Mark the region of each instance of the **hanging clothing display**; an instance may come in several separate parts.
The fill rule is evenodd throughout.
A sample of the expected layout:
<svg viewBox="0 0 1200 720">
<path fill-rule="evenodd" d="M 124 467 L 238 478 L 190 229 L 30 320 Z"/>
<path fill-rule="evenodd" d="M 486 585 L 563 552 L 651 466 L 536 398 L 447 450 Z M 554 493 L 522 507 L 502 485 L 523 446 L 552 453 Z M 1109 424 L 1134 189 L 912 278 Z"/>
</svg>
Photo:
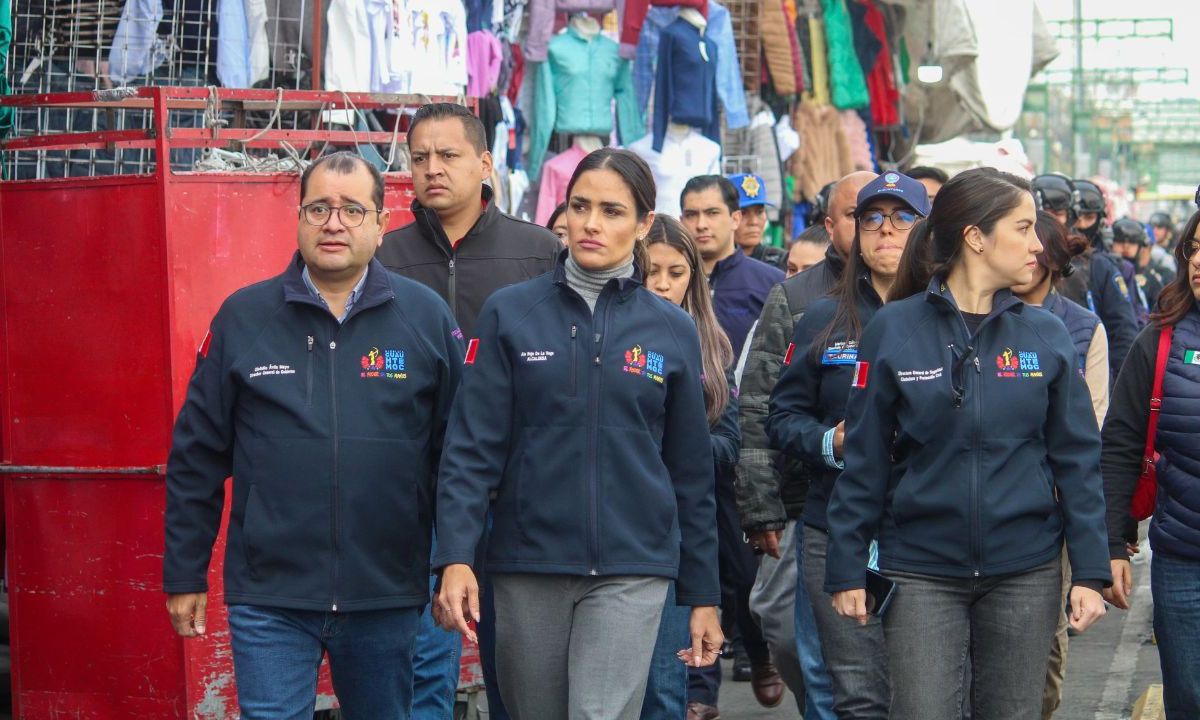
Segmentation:
<svg viewBox="0 0 1200 720">
<path fill-rule="evenodd" d="M 653 148 L 661 153 L 668 122 L 696 127 L 715 142 L 720 142 L 720 118 L 717 106 L 716 67 L 719 57 L 716 43 L 704 34 L 694 25 L 681 17 L 665 28 L 660 37 L 659 57 L 656 78 L 653 117 Z"/>
<path fill-rule="evenodd" d="M 545 226 L 556 207 L 566 199 L 567 186 L 577 166 L 588 153 L 576 144 L 572 144 L 568 149 L 544 163 L 539 184 L 538 202 L 534 222 L 539 225 Z"/>
<path fill-rule="evenodd" d="M 862 68 L 856 54 L 850 17 L 846 5 L 846 0 L 821 0 L 825 25 L 825 29 L 833 104 L 840 109 L 854 109 L 866 106 L 870 100 Z"/>
<path fill-rule="evenodd" d="M 527 60 L 538 62 L 546 60 L 550 41 L 554 34 L 556 13 L 572 14 L 581 13 L 603 15 L 615 9 L 615 0 L 529 0 L 528 9 L 528 34 L 524 44 L 525 56 Z"/>
<path fill-rule="evenodd" d="M 797 93 L 791 43 L 788 38 L 790 32 L 782 0 L 761 0 L 759 8 L 759 25 L 766 68 L 773 88 L 780 95 L 793 95 Z"/>
<path fill-rule="evenodd" d="M 164 16 L 162 0 L 128 0 L 123 9 L 109 52 L 110 77 L 115 83 L 123 84 L 152 72 L 167 59 L 168 53 L 164 42 L 157 35 L 157 29 Z"/>
<path fill-rule="evenodd" d="M 528 172 L 531 178 L 537 178 L 552 132 L 610 137 L 613 129 L 613 103 L 615 99 L 619 136 L 623 143 L 642 136 L 645 132 L 644 122 L 636 104 L 629 61 L 619 58 L 617 43 L 601 34 L 588 39 L 571 25 L 566 31 L 554 37 L 550 42 L 547 60 L 538 66 L 533 101 L 529 107 L 531 118 L 530 151 Z"/>
<path fill-rule="evenodd" d="M 707 16 L 709 5 L 708 0 L 622 0 L 617 0 L 619 19 L 620 34 L 621 56 L 628 59 L 634 59 L 641 34 L 642 28 L 650 7 L 673 7 L 681 9 L 686 7 L 690 7 L 697 10 L 703 15 Z"/>
<path fill-rule="evenodd" d="M 845 135 L 850 154 L 853 169 L 870 171 L 874 169 L 875 164 L 867 127 L 863 119 L 856 110 L 844 110 L 839 113 L 843 131 Z"/>
<path fill-rule="evenodd" d="M 824 27 L 816 17 L 809 15 L 808 22 L 809 36 L 811 43 L 810 65 L 812 77 L 812 84 L 810 88 L 810 98 L 813 103 L 820 105 L 828 105 L 832 103 L 830 88 L 827 49 Z"/>
<path fill-rule="evenodd" d="M 657 190 L 655 212 L 679 219 L 681 214 L 680 197 L 687 180 L 700 175 L 721 174 L 721 146 L 692 128 L 681 129 L 677 126 L 668 129 L 663 141 L 661 152 L 654 150 L 652 137 L 648 135 L 629 145 L 628 149 L 644 159 L 654 174 Z"/>
<path fill-rule="evenodd" d="M 475 31 L 467 35 L 468 61 L 468 76 L 467 95 L 473 97 L 483 97 L 489 95 L 497 86 L 503 61 L 503 50 L 500 41 L 490 31 Z"/>
<path fill-rule="evenodd" d="M 708 24 L 704 34 L 716 43 L 718 52 L 717 73 L 717 92 L 724 108 L 726 126 L 730 129 L 738 129 L 746 126 L 750 121 L 746 106 L 746 95 L 741 76 L 741 67 L 734 40 L 731 17 L 727 9 L 715 0 L 708 0 Z M 658 55 L 659 41 L 662 31 L 678 17 L 681 8 L 655 6 L 648 9 L 637 46 L 633 69 L 633 74 L 639 109 L 646 112 L 653 86 Z"/>
<path fill-rule="evenodd" d="M 783 207 L 784 173 L 782 160 L 791 155 L 794 148 L 783 154 L 776 137 L 777 131 L 776 116 L 762 100 L 756 97 L 752 99 L 751 108 L 754 112 L 750 125 L 747 153 L 757 158 L 756 173 L 762 177 L 767 197 L 772 206 L 767 208 L 767 212 L 773 217 L 778 213 L 778 209 Z M 795 136 L 789 125 L 787 129 Z"/>
<path fill-rule="evenodd" d="M 854 170 L 850 149 L 838 111 L 832 106 L 820 106 L 810 103 L 800 103 L 793 112 L 793 126 L 803 140 L 799 150 L 793 154 L 790 165 L 790 173 L 797 181 L 794 201 L 814 199 L 824 185 L 841 178 Z"/>
<path fill-rule="evenodd" d="M 248 88 L 268 77 L 270 52 L 267 40 L 266 24 L 268 19 L 266 0 L 219 0 L 217 9 L 219 32 L 217 50 L 217 75 L 223 87 Z"/>
<path fill-rule="evenodd" d="M 384 92 L 458 96 L 465 94 L 468 81 L 466 13 L 462 0 L 391 0 L 394 4 L 392 28 L 389 45 L 390 81 L 378 91 Z"/>
<path fill-rule="evenodd" d="M 390 2 L 373 0 L 369 3 L 358 0 L 332 0 L 327 15 L 328 31 L 322 77 L 325 90 L 340 90 L 350 92 L 364 92 L 372 90 L 372 42 L 380 45 L 385 61 L 383 66 L 381 86 L 390 78 L 387 62 L 387 51 L 382 49 L 391 30 Z M 377 16 L 374 28 L 371 22 L 368 8 L 374 4 Z M 371 30 L 377 30 L 379 35 L 375 36 Z"/>
<path fill-rule="evenodd" d="M 871 67 L 864 67 L 870 100 L 872 122 L 877 127 L 890 127 L 900 124 L 899 104 L 901 96 L 895 78 L 893 57 L 883 14 L 873 0 L 858 0 L 865 10 L 864 19 L 865 28 L 877 41 L 880 49 Z"/>
</svg>

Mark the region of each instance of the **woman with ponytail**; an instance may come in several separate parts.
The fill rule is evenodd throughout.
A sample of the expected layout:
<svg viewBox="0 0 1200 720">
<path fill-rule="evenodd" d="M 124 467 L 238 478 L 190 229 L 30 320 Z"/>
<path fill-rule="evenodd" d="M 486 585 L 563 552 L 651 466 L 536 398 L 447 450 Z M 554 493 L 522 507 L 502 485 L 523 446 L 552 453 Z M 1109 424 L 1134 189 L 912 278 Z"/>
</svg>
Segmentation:
<svg viewBox="0 0 1200 720">
<path fill-rule="evenodd" d="M 981 169 L 960 173 L 941 189 L 930 214 L 910 235 L 890 297 L 863 331 L 848 399 L 843 472 L 834 486 L 828 510 L 830 542 L 824 585 L 840 615 L 865 625 L 874 605 L 867 597 L 865 570 L 870 540 L 878 539 L 879 570 L 896 585 L 883 621 L 892 686 L 891 720 L 946 720 L 963 716 L 965 661 L 973 664 L 969 703 L 975 720 L 1040 718 L 1047 661 L 1061 608 L 1059 555 L 1065 539 L 1072 570 L 1071 625 L 1082 632 L 1105 612 L 1100 590 L 1111 583 L 1105 531 L 1098 427 L 1068 331 L 1053 314 L 1026 307 L 1009 289 L 1032 281 L 1042 247 L 1035 230 L 1036 210 L 1028 182 L 997 170 Z"/>
<path fill-rule="evenodd" d="M 719 604 L 713 461 L 701 375 L 701 346 L 695 323 L 683 310 L 664 302 L 643 286 L 644 244 L 654 218 L 655 183 L 645 161 L 625 150 L 603 148 L 582 159 L 567 187 L 568 246 L 552 273 L 495 292 L 484 305 L 467 350 L 464 380 L 455 399 L 440 467 L 437 504 L 439 545 L 432 564 L 442 572 L 435 613 L 445 627 L 471 635 L 479 613 L 478 586 L 471 566 L 490 503 L 494 517 L 486 561 L 494 586 L 497 674 L 504 705 L 515 720 L 585 717 L 600 720 L 636 720 L 640 715 L 653 648 L 668 589 L 674 579 L 677 603 L 690 607 L 688 639 L 679 657 L 692 666 L 713 665 L 723 642 L 715 605 Z"/>
</svg>

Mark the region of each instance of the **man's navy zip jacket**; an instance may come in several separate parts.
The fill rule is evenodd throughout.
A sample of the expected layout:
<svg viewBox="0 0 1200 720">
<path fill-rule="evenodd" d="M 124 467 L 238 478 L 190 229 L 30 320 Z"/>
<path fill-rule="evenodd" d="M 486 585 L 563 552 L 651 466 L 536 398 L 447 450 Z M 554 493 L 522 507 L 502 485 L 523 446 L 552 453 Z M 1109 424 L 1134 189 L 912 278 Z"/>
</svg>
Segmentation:
<svg viewBox="0 0 1200 720">
<path fill-rule="evenodd" d="M 826 446 L 826 434 L 846 417 L 846 404 L 858 356 L 858 340 L 851 338 L 845 329 L 837 329 L 819 348 L 815 344 L 824 338 L 825 331 L 836 315 L 839 301 L 830 297 L 811 303 L 797 325 L 792 339 L 791 362 L 785 368 L 772 394 L 766 429 L 773 447 L 800 459 L 813 471 L 802 515 L 805 524 L 827 531 L 826 510 L 832 489 L 841 469 L 829 463 L 833 458 L 832 445 Z M 869 275 L 860 276 L 858 316 L 864 327 L 883 304 L 870 282 Z"/>
<path fill-rule="evenodd" d="M 298 253 L 284 274 L 233 293 L 214 317 L 177 420 L 167 468 L 166 543 L 163 586 L 167 593 L 205 592 L 209 559 L 221 519 L 226 476 L 233 476 L 233 495 L 224 568 L 226 602 L 310 610 L 352 611 L 422 606 L 429 601 L 429 559 L 437 466 L 452 399 L 461 374 L 463 352 L 460 334 L 444 301 L 426 287 L 390 273 L 373 260 L 361 295 L 341 325 L 309 290 L 301 277 L 303 264 Z"/>
<path fill-rule="evenodd" d="M 1007 290 L 995 293 L 992 310 L 972 337 L 945 284 L 935 277 L 926 292 L 883 306 L 864 330 L 847 410 L 844 469 L 834 487 L 827 514 L 831 539 L 825 586 L 827 593 L 863 588 L 869 540 L 878 537 L 880 569 L 947 577 L 984 577 L 1029 571 L 1058 557 L 1065 536 L 1074 582 L 1111 583 L 1104 518 L 1099 435 L 1087 387 L 1078 372 L 1073 344 L 1062 322 L 1046 310 L 1026 307 Z"/>
<path fill-rule="evenodd" d="M 709 279 L 713 298 L 713 309 L 720 325 L 730 340 L 735 358 L 740 357 L 743 345 L 752 326 L 758 319 L 771 288 L 785 279 L 784 273 L 777 268 L 745 256 L 741 249 L 735 247 L 735 251 L 727 258 L 717 262 Z"/>
<path fill-rule="evenodd" d="M 476 545 L 483 531 L 490 492 L 496 492 L 487 561 L 490 572 L 677 577 L 677 602 L 681 605 L 717 605 L 721 601 L 717 572 L 714 457 L 701 386 L 699 338 L 693 321 L 683 310 L 643 288 L 641 275 L 607 282 L 592 312 L 565 280 L 564 251 L 553 273 L 498 291 L 485 304 L 467 351 L 468 365 L 452 414 L 440 472 L 438 495 L 438 545 L 433 565 L 472 564 Z"/>
</svg>

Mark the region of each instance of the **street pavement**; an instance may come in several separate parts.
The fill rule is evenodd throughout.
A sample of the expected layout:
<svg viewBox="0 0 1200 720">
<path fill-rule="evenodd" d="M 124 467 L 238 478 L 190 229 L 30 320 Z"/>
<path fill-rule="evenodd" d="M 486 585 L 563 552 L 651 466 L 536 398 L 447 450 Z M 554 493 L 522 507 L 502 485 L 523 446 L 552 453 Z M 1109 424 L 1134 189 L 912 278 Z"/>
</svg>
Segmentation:
<svg viewBox="0 0 1200 720">
<path fill-rule="evenodd" d="M 1108 614 L 1086 632 L 1070 639 L 1063 704 L 1054 716 L 1055 720 L 1127 720 L 1138 697 L 1152 684 L 1161 682 L 1156 647 L 1151 643 L 1152 625 L 1148 562 L 1140 561 L 1134 565 L 1135 589 L 1132 610 L 1125 611 L 1110 608 Z M 748 682 L 733 682 L 729 676 L 729 662 L 723 662 L 726 680 L 722 683 L 720 708 L 722 720 L 794 720 L 800 717 L 790 692 L 779 707 L 769 710 L 758 705 Z"/>
</svg>

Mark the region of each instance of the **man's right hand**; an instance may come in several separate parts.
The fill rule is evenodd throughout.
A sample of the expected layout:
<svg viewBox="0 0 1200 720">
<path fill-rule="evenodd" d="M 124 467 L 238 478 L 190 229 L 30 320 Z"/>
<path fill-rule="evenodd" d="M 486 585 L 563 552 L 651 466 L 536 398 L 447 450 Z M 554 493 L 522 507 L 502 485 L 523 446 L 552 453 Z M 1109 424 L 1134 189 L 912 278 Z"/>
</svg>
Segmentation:
<svg viewBox="0 0 1200 720">
<path fill-rule="evenodd" d="M 1126 610 L 1130 609 L 1130 597 L 1132 593 L 1132 570 L 1130 561 L 1126 559 L 1111 559 L 1110 566 L 1113 582 L 1112 586 L 1103 590 L 1102 594 L 1105 600 L 1118 608 Z"/>
<path fill-rule="evenodd" d="M 479 622 L 480 615 L 479 585 L 471 567 L 465 564 L 450 564 L 443 569 L 440 591 L 436 599 L 437 606 L 435 616 L 445 630 L 460 632 L 473 642 L 477 641 L 475 632 L 469 624 L 469 619 Z"/>
<path fill-rule="evenodd" d="M 174 628 L 181 637 L 194 637 L 205 634 L 207 597 L 206 592 L 192 593 L 169 594 L 166 605 Z"/>
<path fill-rule="evenodd" d="M 768 555 L 776 559 L 780 559 L 780 545 L 781 531 L 769 530 L 764 531 L 749 533 L 748 538 L 752 546 L 763 551 Z"/>
</svg>

